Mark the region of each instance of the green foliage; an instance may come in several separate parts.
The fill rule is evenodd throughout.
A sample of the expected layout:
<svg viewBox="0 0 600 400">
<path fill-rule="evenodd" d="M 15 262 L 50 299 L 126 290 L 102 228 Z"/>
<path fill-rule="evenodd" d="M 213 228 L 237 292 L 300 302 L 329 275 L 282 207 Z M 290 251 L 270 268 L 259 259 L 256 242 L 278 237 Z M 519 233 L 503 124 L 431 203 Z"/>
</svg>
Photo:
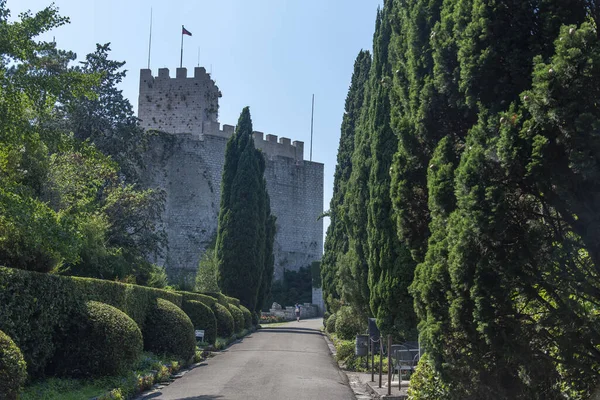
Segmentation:
<svg viewBox="0 0 600 400">
<path fill-rule="evenodd" d="M 355 343 L 350 340 L 339 340 L 336 344 L 336 361 L 344 361 L 354 356 L 355 352 Z"/>
<path fill-rule="evenodd" d="M 367 321 L 362 319 L 360 316 L 353 312 L 352 307 L 344 306 L 336 313 L 335 324 L 335 332 L 340 339 L 351 340 L 355 338 L 356 334 L 361 334 L 367 331 Z"/>
<path fill-rule="evenodd" d="M 259 311 L 268 291 L 268 281 L 272 275 L 272 241 L 274 237 L 274 220 L 270 213 L 269 199 L 264 176 L 265 162 L 261 152 L 255 148 L 252 138 L 252 124 L 248 107 L 242 111 L 234 134 L 227 143 L 222 181 L 220 213 L 219 211 L 216 251 L 216 259 L 218 263 L 218 283 L 223 292 L 237 298 L 252 311 Z"/>
<path fill-rule="evenodd" d="M 439 374 L 435 370 L 427 353 L 424 353 L 421 358 L 414 373 L 411 375 L 409 388 L 408 389 L 408 399 L 413 400 L 437 399 L 442 400 L 448 400 L 459 399 L 450 395 L 450 391 Z"/>
<path fill-rule="evenodd" d="M 84 307 L 86 302 L 91 300 L 109 304 L 124 312 L 136 322 L 139 326 L 143 326 L 153 301 L 160 297 L 180 305 L 182 296 L 173 292 L 114 282 L 85 278 L 71 278 L 0 267 L 0 329 L 13 338 L 21 350 L 27 363 L 28 373 L 33 379 L 42 376 L 48 363 L 55 353 L 59 337 L 64 336 L 71 326 L 71 315 L 80 315 L 85 312 Z"/>
<path fill-rule="evenodd" d="M 220 290 L 217 280 L 218 268 L 218 264 L 215 255 L 214 249 L 207 249 L 199 261 L 198 271 L 196 275 L 195 288 L 196 291 L 205 292 L 219 292 Z"/>
<path fill-rule="evenodd" d="M 69 328 L 54 356 L 54 359 L 50 367 L 52 374 L 78 376 L 95 376 L 116 375 L 131 369 L 133 365 L 141 355 L 143 347 L 143 340 L 141 331 L 135 322 L 123 312 L 109 305 L 94 301 L 90 301 L 85 304 L 83 313 L 79 315 L 72 315 L 73 326 Z"/>
<path fill-rule="evenodd" d="M 0 330 L 0 392 L 3 396 L 2 399 L 11 400 L 16 400 L 27 378 L 26 365 L 21 352 L 12 339 Z"/>
<path fill-rule="evenodd" d="M 123 182 L 124 171 L 112 160 L 118 158 L 115 152 L 112 159 L 82 139 L 74 125 L 88 124 L 114 142 L 127 136 L 125 130 L 109 128 L 106 120 L 111 118 L 115 125 L 126 125 L 138 135 L 128 141 L 140 146 L 140 130 L 130 104 L 115 86 L 125 74 L 117 71 L 124 64 L 108 61 L 108 46 L 100 46 L 95 56 L 90 55 L 83 67 L 72 67 L 68 64 L 76 58 L 74 53 L 57 49 L 55 44 L 37 40 L 39 35 L 68 22 L 53 5 L 35 14 L 24 13 L 15 21 L 9 21 L 6 1 L 1 1 L 0 8 L 0 96 L 3 100 L 0 105 L 0 256 L 0 265 L 43 272 L 53 271 L 109 279 L 125 279 L 143 284 L 147 281 L 152 266 L 147 260 L 149 255 L 158 251 L 165 237 L 153 225 L 162 210 L 163 194 L 150 190 L 143 191 L 136 189 L 133 182 Z M 85 102 L 97 104 L 75 115 L 74 110 Z M 89 62 L 95 57 L 103 61 L 91 69 Z M 119 160 L 134 160 L 132 152 Z M 121 142 L 115 148 L 124 149 Z"/>
<path fill-rule="evenodd" d="M 193 300 L 183 301 L 182 310 L 188 315 L 195 329 L 205 330 L 205 334 L 204 341 L 210 344 L 214 344 L 217 336 L 217 321 L 213 312 L 209 306 L 199 301 Z"/>
<path fill-rule="evenodd" d="M 190 360 L 194 355 L 196 344 L 194 332 L 194 327 L 189 317 L 176 305 L 166 300 L 158 298 L 156 303 L 152 308 L 145 322 L 143 330 L 144 342 L 144 348 L 158 354 L 170 354 L 186 361 Z"/>
<path fill-rule="evenodd" d="M 244 318 L 244 328 L 247 329 L 251 329 L 253 324 L 252 317 L 252 313 L 247 308 L 242 305 L 239 306 L 239 307 L 243 314 Z"/>
<path fill-rule="evenodd" d="M 230 312 L 233 318 L 234 322 L 234 331 L 235 333 L 239 333 L 243 330 L 245 326 L 245 322 L 244 315 L 240 308 L 235 306 L 234 304 L 229 304 L 228 309 Z"/>
<path fill-rule="evenodd" d="M 297 303 L 301 304 L 306 303 L 312 303 L 311 271 L 308 267 L 301 267 L 298 271 L 284 270 L 284 275 L 282 280 L 274 282 L 271 291 L 271 297 L 265 306 L 269 308 L 272 303 L 276 302 L 284 307 L 293 305 Z"/>
<path fill-rule="evenodd" d="M 326 328 L 327 332 L 331 333 L 335 333 L 336 331 L 336 326 L 337 314 L 332 314 L 327 318 L 326 323 Z"/>
<path fill-rule="evenodd" d="M 216 318 L 217 324 L 217 336 L 223 338 L 227 338 L 231 336 L 234 332 L 234 319 L 228 308 L 218 303 L 213 303 L 212 310 Z"/>
<path fill-rule="evenodd" d="M 354 307 L 356 311 L 366 316 L 370 314 L 368 305 L 369 291 L 367 281 L 367 269 L 366 260 L 361 259 L 365 234 L 366 219 L 360 220 L 365 214 L 356 213 L 364 210 L 365 199 L 364 183 L 366 182 L 360 174 L 364 169 L 364 132 L 359 131 L 359 127 L 365 95 L 365 88 L 371 66 L 371 54 L 367 51 L 361 51 L 356 58 L 350 86 L 346 100 L 334 179 L 334 188 L 329 211 L 331 222 L 327 232 L 321 270 L 323 294 L 327 309 L 333 313 L 337 311 L 337 304 L 341 299 Z M 362 206 L 357 207 L 362 200 Z"/>
</svg>

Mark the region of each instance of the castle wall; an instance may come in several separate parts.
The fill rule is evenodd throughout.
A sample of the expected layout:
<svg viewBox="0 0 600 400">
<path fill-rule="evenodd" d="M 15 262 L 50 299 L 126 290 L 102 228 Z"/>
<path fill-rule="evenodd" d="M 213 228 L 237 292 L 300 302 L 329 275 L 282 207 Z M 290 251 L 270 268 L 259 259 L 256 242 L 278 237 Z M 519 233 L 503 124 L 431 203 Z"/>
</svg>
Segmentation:
<svg viewBox="0 0 600 400">
<path fill-rule="evenodd" d="M 144 128 L 163 131 L 151 139 L 146 156 L 143 177 L 146 186 L 164 189 L 167 194 L 163 222 L 168 239 L 168 247 L 157 263 L 165 266 L 169 275 L 173 277 L 195 275 L 202 252 L 216 235 L 220 198 L 221 179 L 227 139 L 235 132 L 232 125 L 220 125 L 215 119 L 207 118 L 197 125 L 189 118 L 202 114 L 201 103 L 208 87 L 209 93 L 219 93 L 215 85 L 194 85 L 204 72 L 196 68 L 195 78 L 186 78 L 178 68 L 178 78 L 155 85 L 160 76 L 150 81 L 151 74 L 149 70 L 141 70 L 140 86 L 139 117 Z M 262 150 L 266 161 L 265 176 L 270 197 L 272 212 L 277 218 L 274 248 L 275 262 L 275 279 L 281 279 L 284 269 L 296 270 L 322 258 L 323 222 L 317 220 L 323 209 L 323 164 L 303 160 L 303 143 L 282 137 L 253 132 L 256 147 Z M 163 113 L 166 96 L 163 92 L 170 93 L 170 99 L 181 99 L 182 90 L 190 100 L 185 111 L 180 108 L 170 110 L 174 115 Z M 156 107 L 157 101 L 144 100 L 145 96 L 160 100 L 161 107 Z M 179 131 L 190 128 L 185 134 Z M 169 75 L 163 71 L 163 77 Z"/>
</svg>

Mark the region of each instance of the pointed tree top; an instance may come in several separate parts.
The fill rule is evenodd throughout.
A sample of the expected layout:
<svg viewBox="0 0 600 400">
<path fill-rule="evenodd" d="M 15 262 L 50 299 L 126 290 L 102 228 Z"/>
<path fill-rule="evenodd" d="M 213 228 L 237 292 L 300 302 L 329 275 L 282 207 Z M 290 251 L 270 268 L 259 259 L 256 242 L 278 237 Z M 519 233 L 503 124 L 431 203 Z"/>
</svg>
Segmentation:
<svg viewBox="0 0 600 400">
<path fill-rule="evenodd" d="M 236 130 L 236 134 L 244 134 L 251 135 L 253 130 L 252 126 L 252 122 L 250 113 L 248 105 L 242 111 L 238 120 Z"/>
</svg>

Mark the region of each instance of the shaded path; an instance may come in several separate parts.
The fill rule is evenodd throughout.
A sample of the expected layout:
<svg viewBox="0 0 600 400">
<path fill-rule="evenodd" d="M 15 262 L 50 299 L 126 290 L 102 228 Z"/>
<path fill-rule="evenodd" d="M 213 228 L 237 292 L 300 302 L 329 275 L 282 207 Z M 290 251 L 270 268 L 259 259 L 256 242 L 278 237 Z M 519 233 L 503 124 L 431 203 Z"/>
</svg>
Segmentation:
<svg viewBox="0 0 600 400">
<path fill-rule="evenodd" d="M 272 327 L 266 327 L 244 338 L 242 342 L 234 345 L 210 359 L 202 366 L 195 369 L 162 390 L 144 398 L 170 400 L 255 399 L 274 400 L 293 399 L 304 400 L 325 399 L 329 400 L 354 399 L 354 395 L 348 384 L 344 373 L 340 371 L 329 352 L 325 339 L 319 329 L 322 325 L 322 319 L 314 319 L 291 322 Z"/>
</svg>

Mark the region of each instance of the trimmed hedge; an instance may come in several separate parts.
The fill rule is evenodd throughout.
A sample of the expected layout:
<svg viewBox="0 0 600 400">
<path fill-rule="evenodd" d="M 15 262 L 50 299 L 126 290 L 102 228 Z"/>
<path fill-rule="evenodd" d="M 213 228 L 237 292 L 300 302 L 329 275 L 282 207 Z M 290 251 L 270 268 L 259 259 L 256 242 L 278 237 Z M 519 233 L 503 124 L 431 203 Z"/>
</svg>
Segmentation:
<svg viewBox="0 0 600 400">
<path fill-rule="evenodd" d="M 232 297 L 226 296 L 224 296 L 226 300 L 229 304 L 232 304 L 239 308 L 240 306 L 240 300 L 237 299 Z"/>
<path fill-rule="evenodd" d="M 219 303 L 215 303 L 212 309 L 215 315 L 217 322 L 217 336 L 224 338 L 230 337 L 234 332 L 234 320 L 232 315 L 228 309 L 224 306 Z"/>
<path fill-rule="evenodd" d="M 240 308 L 230 303 L 228 308 L 234 320 L 234 333 L 238 333 L 242 332 L 245 326 L 245 321 L 243 313 Z"/>
<path fill-rule="evenodd" d="M 119 309 L 104 303 L 89 300 L 86 304 L 84 313 L 76 318 L 68 336 L 64 338 L 63 345 L 57 350 L 52 367 L 54 367 L 53 372 L 60 375 L 79 376 L 95 376 L 114 375 L 129 370 L 142 353 L 143 347 L 143 340 L 141 331 L 135 321 Z"/>
<path fill-rule="evenodd" d="M 195 353 L 196 343 L 194 331 L 194 327 L 191 320 L 181 308 L 169 301 L 164 299 L 158 298 L 154 306 L 151 310 L 147 318 L 143 329 L 144 343 L 144 348 L 157 354 L 167 354 L 175 356 L 185 361 L 191 360 Z"/>
<path fill-rule="evenodd" d="M 217 301 L 218 300 L 214 297 L 199 293 L 187 292 L 176 292 L 182 296 L 182 298 L 183 302 L 192 300 L 201 302 L 202 303 L 210 307 L 212 307 Z"/>
<path fill-rule="evenodd" d="M 240 304 L 240 309 L 243 313 L 244 317 L 245 327 L 247 329 L 251 329 L 253 324 L 252 323 L 252 314 L 245 306 L 241 305 Z"/>
<path fill-rule="evenodd" d="M 215 315 L 209 306 L 199 301 L 193 300 L 184 301 L 183 306 L 183 310 L 189 317 L 195 329 L 200 329 L 205 331 L 205 335 L 204 339 L 207 343 L 214 344 L 216 339 L 217 331 L 217 323 Z"/>
<path fill-rule="evenodd" d="M 0 399 L 12 400 L 16 400 L 27 378 L 26 367 L 26 363 L 20 350 L 12 339 L 0 330 Z"/>
<path fill-rule="evenodd" d="M 203 294 L 216 299 L 218 302 L 220 304 L 225 307 L 227 307 L 229 303 L 228 299 L 227 301 L 227 296 L 219 292 L 206 292 L 208 293 L 203 293 Z"/>
<path fill-rule="evenodd" d="M 103 302 L 119 309 L 128 315 L 141 327 L 144 323 L 153 301 L 157 298 L 164 298 L 180 306 L 182 295 L 168 291 L 109 281 L 105 281 L 89 278 L 78 278 L 45 274 L 10 268 L 0 267 L 0 329 L 12 338 L 21 350 L 25 359 L 30 377 L 35 378 L 43 376 L 47 365 L 54 355 L 59 338 L 64 336 L 72 326 L 71 322 L 72 316 L 80 315 L 85 312 L 85 303 L 89 300 Z"/>
<path fill-rule="evenodd" d="M 220 293 L 209 296 L 204 294 L 185 292 L 176 292 L 98 279 L 60 276 L 3 267 L 0 266 L 0 329 L 12 338 L 21 351 L 26 362 L 29 376 L 33 379 L 43 377 L 50 361 L 54 358 L 57 346 L 72 328 L 72 319 L 86 312 L 86 302 L 95 301 L 107 304 L 120 310 L 133 319 L 140 328 L 144 327 L 147 319 L 158 299 L 165 299 L 181 308 L 184 299 L 199 301 L 213 308 L 217 304 L 228 305 L 226 297 Z M 224 336 L 229 337 L 233 331 L 233 318 L 227 309 L 225 310 L 231 320 L 228 328 L 226 315 L 220 317 L 225 319 L 223 331 L 230 332 Z"/>
</svg>

